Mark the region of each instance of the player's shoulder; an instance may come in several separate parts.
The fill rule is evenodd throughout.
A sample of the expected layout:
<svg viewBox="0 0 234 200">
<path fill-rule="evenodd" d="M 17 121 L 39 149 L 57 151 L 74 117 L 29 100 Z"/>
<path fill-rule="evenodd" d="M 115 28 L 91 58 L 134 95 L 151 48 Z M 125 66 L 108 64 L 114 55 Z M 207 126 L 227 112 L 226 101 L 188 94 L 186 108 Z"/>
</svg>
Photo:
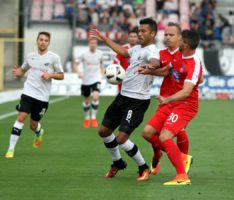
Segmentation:
<svg viewBox="0 0 234 200">
<path fill-rule="evenodd" d="M 54 57 L 57 58 L 61 57 L 59 55 L 51 51 L 49 51 L 47 52 L 48 56 Z"/>
<path fill-rule="evenodd" d="M 169 51 L 168 48 L 163 48 L 159 50 L 160 55 L 161 54 L 165 54 L 170 52 Z"/>
<path fill-rule="evenodd" d="M 142 48 L 141 45 L 136 45 L 130 48 L 131 49 L 141 49 Z"/>
<path fill-rule="evenodd" d="M 35 52 L 30 52 L 27 54 L 27 58 L 28 57 L 36 56 L 38 54 Z"/>
<path fill-rule="evenodd" d="M 102 55 L 103 53 L 103 51 L 99 49 L 97 49 L 96 52 L 96 54 Z"/>
</svg>

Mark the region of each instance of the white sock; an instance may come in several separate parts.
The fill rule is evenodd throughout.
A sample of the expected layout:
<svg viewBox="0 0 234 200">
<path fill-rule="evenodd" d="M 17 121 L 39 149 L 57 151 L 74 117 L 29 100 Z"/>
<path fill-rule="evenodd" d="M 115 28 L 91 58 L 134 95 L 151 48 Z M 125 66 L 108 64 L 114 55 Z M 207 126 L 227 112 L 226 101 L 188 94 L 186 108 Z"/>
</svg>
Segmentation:
<svg viewBox="0 0 234 200">
<path fill-rule="evenodd" d="M 11 150 L 14 149 L 17 143 L 20 136 L 19 135 L 11 134 L 9 144 L 9 148 L 7 149 Z M 15 122 L 13 126 L 13 130 L 15 128 L 20 130 L 20 132 L 23 128 L 24 124 L 20 122 L 16 121 Z"/>
<path fill-rule="evenodd" d="M 35 130 L 36 135 L 37 134 L 39 134 L 41 129 L 41 124 L 39 122 Z"/>
<path fill-rule="evenodd" d="M 85 120 L 90 119 L 90 113 L 89 115 L 90 111 L 89 112 L 90 109 L 90 104 L 88 103 L 87 105 L 84 101 L 82 105 L 83 107 Z"/>
<path fill-rule="evenodd" d="M 8 150 L 13 150 L 15 147 L 18 141 L 19 137 L 20 136 L 11 134 L 10 137 L 10 142 Z"/>
<path fill-rule="evenodd" d="M 92 106 L 91 113 L 91 117 L 92 119 L 96 119 L 97 111 L 98 111 L 99 101 L 92 101 L 91 108 Z"/>
<path fill-rule="evenodd" d="M 111 148 L 107 148 L 107 149 L 111 155 L 112 156 L 112 160 L 115 161 L 119 160 L 120 158 L 121 160 L 120 150 L 119 152 L 119 147 L 118 145 L 115 147 Z M 114 139 L 115 141 L 115 135 L 112 133 L 110 136 L 104 137 L 103 138 L 104 143 L 109 143 L 113 141 Z"/>
<path fill-rule="evenodd" d="M 134 159 L 138 166 L 143 166 L 141 165 L 145 164 L 145 161 L 139 150 L 136 145 L 128 139 L 126 142 L 120 145 L 127 153 L 129 156 L 129 153 L 128 152 L 132 150 L 134 147 L 134 145 L 136 149 L 137 148 L 137 153 L 135 155 L 131 156 L 133 155 L 130 156 Z"/>
</svg>

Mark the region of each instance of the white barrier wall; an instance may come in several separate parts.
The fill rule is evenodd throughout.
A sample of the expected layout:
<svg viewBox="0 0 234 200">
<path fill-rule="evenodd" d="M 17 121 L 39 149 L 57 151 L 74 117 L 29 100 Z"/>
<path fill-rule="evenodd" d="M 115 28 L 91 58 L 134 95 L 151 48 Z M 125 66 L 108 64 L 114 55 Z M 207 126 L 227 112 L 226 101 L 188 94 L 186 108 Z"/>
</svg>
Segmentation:
<svg viewBox="0 0 234 200">
<path fill-rule="evenodd" d="M 232 76 L 211 76 L 205 75 L 203 84 L 199 86 L 199 94 L 200 98 L 205 99 L 234 99 L 234 77 Z M 70 74 L 66 73 L 68 74 L 65 74 L 65 79 L 62 81 L 53 80 L 52 85 L 51 91 L 51 95 L 60 95 L 77 96 L 81 94 L 80 87 L 81 89 L 81 80 L 77 78 L 77 74 L 74 73 Z M 101 95 L 104 96 L 115 96 L 118 92 L 117 86 L 116 85 L 112 85 L 108 83 L 103 79 L 101 83 Z M 162 77 L 156 77 L 154 81 L 153 85 L 151 89 L 151 96 L 155 96 L 159 95 L 159 92 L 162 81 Z"/>
</svg>

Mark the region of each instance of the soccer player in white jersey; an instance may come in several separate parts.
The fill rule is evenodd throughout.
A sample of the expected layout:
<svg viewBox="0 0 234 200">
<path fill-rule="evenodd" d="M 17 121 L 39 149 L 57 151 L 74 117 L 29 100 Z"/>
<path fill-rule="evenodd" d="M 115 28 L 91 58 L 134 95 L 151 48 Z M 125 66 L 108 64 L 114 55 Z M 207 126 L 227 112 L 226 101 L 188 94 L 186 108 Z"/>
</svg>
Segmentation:
<svg viewBox="0 0 234 200">
<path fill-rule="evenodd" d="M 84 98 L 83 105 L 83 107 L 85 119 L 83 124 L 84 128 L 89 128 L 90 126 L 90 121 L 93 128 L 98 128 L 98 123 L 96 119 L 96 116 L 99 104 L 99 98 L 101 79 L 103 75 L 104 68 L 103 67 L 103 55 L 102 51 L 98 50 L 97 47 L 98 43 L 97 39 L 93 38 L 91 38 L 88 43 L 89 49 L 89 50 L 85 52 L 77 59 L 76 64 L 74 67 L 78 75 L 78 77 L 82 79 L 81 92 Z M 83 63 L 83 72 L 82 74 L 79 68 L 79 63 Z M 92 92 L 92 100 L 90 105 L 90 98 Z M 91 108 L 91 120 L 90 117 L 90 106 Z"/>
<path fill-rule="evenodd" d="M 40 121 L 43 116 L 47 110 L 52 79 L 60 80 L 64 79 L 63 69 L 61 64 L 60 57 L 56 54 L 47 50 L 50 42 L 50 33 L 46 32 L 39 32 L 37 38 L 37 51 L 29 53 L 25 61 L 22 66 L 18 68 L 16 67 L 13 68 L 13 73 L 14 77 L 20 77 L 24 75 L 27 70 L 28 72 L 27 78 L 24 84 L 23 90 L 20 102 L 16 107 L 18 111 L 18 115 L 12 129 L 9 143 L 9 147 L 5 156 L 7 158 L 14 158 L 15 147 L 21 134 L 26 118 L 30 113 L 30 128 L 34 131 L 35 135 L 33 143 L 33 147 L 38 148 L 42 143 L 43 130 L 41 126 Z"/>
<path fill-rule="evenodd" d="M 145 18 L 140 21 L 138 36 L 140 45 L 137 45 L 127 50 L 123 47 L 115 43 L 111 40 L 100 33 L 97 29 L 93 28 L 91 31 L 91 36 L 97 38 L 105 43 L 118 54 L 124 57 L 130 57 L 130 64 L 126 71 L 126 75 L 123 81 L 121 91 L 106 111 L 102 124 L 99 130 L 99 134 L 112 157 L 113 164 L 111 165 L 111 169 L 107 172 L 106 177 L 110 178 L 114 177 L 119 170 L 125 169 L 127 165 L 120 155 L 119 146 L 124 149 L 127 154 L 137 163 L 139 171 L 138 181 L 143 181 L 148 180 L 149 174 L 149 168 L 139 150 L 137 146 L 129 138 L 130 134 L 138 127 L 143 120 L 144 115 L 150 103 L 150 91 L 153 81 L 153 75 L 146 76 L 136 73 L 137 68 L 140 66 L 146 66 L 151 68 L 155 68 L 159 67 L 159 53 L 154 41 L 157 31 L 157 24 L 152 18 Z M 112 133 L 119 126 L 117 137 Z"/>
</svg>

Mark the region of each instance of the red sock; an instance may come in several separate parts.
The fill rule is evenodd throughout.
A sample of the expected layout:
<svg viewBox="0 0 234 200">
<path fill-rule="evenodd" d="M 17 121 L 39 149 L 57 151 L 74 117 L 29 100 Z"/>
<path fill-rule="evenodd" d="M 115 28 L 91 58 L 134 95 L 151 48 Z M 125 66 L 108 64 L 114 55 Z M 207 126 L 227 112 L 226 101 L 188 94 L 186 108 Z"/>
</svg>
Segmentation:
<svg viewBox="0 0 234 200">
<path fill-rule="evenodd" d="M 187 155 L 188 154 L 189 144 L 189 140 L 186 133 L 186 130 L 182 130 L 182 131 L 178 133 L 177 138 L 177 145 L 181 152 Z"/>
<path fill-rule="evenodd" d="M 164 146 L 165 152 L 166 152 L 169 159 L 175 168 L 176 168 L 177 174 L 182 174 L 186 173 L 184 168 L 181 156 L 181 153 L 179 149 L 175 143 L 174 143 L 172 139 L 168 139 L 163 142 L 162 143 L 163 148 Z"/>
<path fill-rule="evenodd" d="M 164 149 L 160 140 L 159 139 L 158 135 L 154 134 L 151 138 L 147 139 L 152 145 L 154 147 L 164 151 Z"/>
<path fill-rule="evenodd" d="M 160 159 L 162 154 L 161 151 L 162 149 L 163 151 L 162 147 L 163 148 L 161 143 L 158 137 L 159 136 L 155 134 L 150 138 L 148 140 L 152 145 L 152 146 L 154 153 L 154 159 L 158 159 L 158 160 Z"/>
</svg>

